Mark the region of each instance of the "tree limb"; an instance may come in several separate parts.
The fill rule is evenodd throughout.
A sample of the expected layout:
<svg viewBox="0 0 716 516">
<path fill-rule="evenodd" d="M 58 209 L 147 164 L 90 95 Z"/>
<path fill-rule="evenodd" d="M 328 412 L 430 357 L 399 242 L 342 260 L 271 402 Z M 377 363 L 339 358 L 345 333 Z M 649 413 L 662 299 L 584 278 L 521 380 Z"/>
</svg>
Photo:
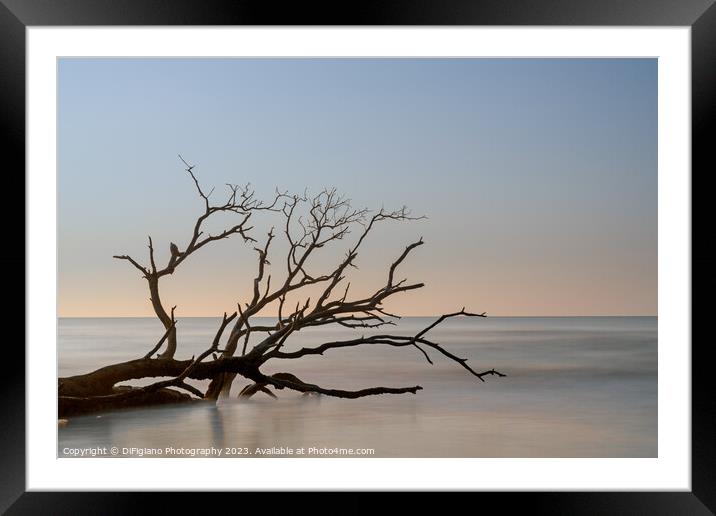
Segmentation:
<svg viewBox="0 0 716 516">
<path fill-rule="evenodd" d="M 173 320 L 171 326 L 167 328 L 164 334 L 154 347 L 142 358 L 146 359 L 151 358 L 154 353 L 159 350 L 162 345 L 176 326 L 176 321 Z"/>
<path fill-rule="evenodd" d="M 337 389 L 326 389 L 314 384 L 305 383 L 300 381 L 276 378 L 276 374 L 271 376 L 263 376 L 263 381 L 279 388 L 287 388 L 301 392 L 313 392 L 340 398 L 354 399 L 373 395 L 388 394 L 416 393 L 418 390 L 422 390 L 422 386 L 402 387 L 398 388 L 386 387 L 373 387 L 354 391 Z"/>
</svg>

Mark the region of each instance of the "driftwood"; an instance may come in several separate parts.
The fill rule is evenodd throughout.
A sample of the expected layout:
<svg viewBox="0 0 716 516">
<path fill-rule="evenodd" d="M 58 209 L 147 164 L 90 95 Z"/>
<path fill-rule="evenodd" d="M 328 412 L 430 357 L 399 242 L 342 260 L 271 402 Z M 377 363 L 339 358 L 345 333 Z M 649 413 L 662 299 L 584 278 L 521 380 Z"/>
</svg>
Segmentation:
<svg viewBox="0 0 716 516">
<path fill-rule="evenodd" d="M 148 239 L 149 265 L 143 265 L 129 255 L 115 255 L 140 271 L 148 286 L 153 309 L 165 328 L 164 336 L 141 358 L 107 366 L 92 372 L 58 380 L 59 417 L 101 410 L 166 403 L 183 403 L 201 400 L 212 401 L 227 395 L 237 375 L 254 382 L 241 391 L 240 396 L 246 398 L 260 391 L 274 397 L 272 389 L 284 389 L 350 399 L 381 394 L 415 393 L 421 389 L 419 385 L 403 387 L 372 387 L 356 390 L 333 389 L 306 382 L 289 373 L 263 374 L 260 369 L 268 360 L 290 360 L 348 347 L 380 345 L 415 348 L 432 364 L 428 350 L 454 362 L 482 381 L 487 375 L 506 376 L 492 369 L 479 372 L 469 366 L 466 359 L 458 357 L 428 337 L 429 331 L 451 317 L 485 317 L 486 313 L 471 313 L 464 309 L 443 315 L 414 335 L 372 334 L 339 341 L 326 342 L 290 351 L 285 346 L 293 334 L 304 328 L 334 325 L 356 330 L 394 325 L 400 317 L 385 310 L 383 302 L 394 295 L 420 289 L 425 285 L 397 278 L 398 269 L 411 252 L 423 244 L 422 238 L 408 245 L 389 266 L 385 283 L 370 295 L 352 298 L 346 278 L 350 269 L 354 268 L 359 249 L 376 225 L 386 221 L 400 222 L 424 218 L 411 216 L 405 207 L 395 211 L 358 209 L 352 208 L 349 201 L 334 190 L 324 190 L 313 196 L 276 193 L 271 202 L 265 204 L 257 200 L 249 187 L 229 186 L 228 198 L 223 204 L 213 205 L 210 201 L 213 190 L 205 194 L 191 166 L 182 159 L 202 201 L 203 209 L 183 250 L 173 243 L 169 244 L 170 254 L 165 266 L 157 267 L 152 237 Z M 160 279 L 170 275 L 190 256 L 208 244 L 238 235 L 246 242 L 259 243 L 249 234 L 251 217 L 262 211 L 273 213 L 283 218 L 281 232 L 289 246 L 282 265 L 274 269 L 269 261 L 270 247 L 276 236 L 275 227 L 269 231 L 263 244 L 255 246 L 258 262 L 249 301 L 238 304 L 235 312 L 224 315 L 211 344 L 200 355 L 189 360 L 177 360 L 177 322 L 174 305 L 167 314 L 159 295 Z M 357 236 L 331 270 L 322 274 L 310 272 L 311 260 L 319 251 L 346 239 L 353 231 Z M 238 222 L 214 235 L 205 235 L 202 228 L 206 220 L 216 213 L 236 214 Z M 274 309 L 278 315 L 276 325 L 253 324 L 251 319 L 268 308 Z M 144 387 L 116 387 L 119 383 L 146 378 L 164 378 Z M 186 380 L 212 380 L 206 392 L 201 392 Z M 249 348 L 251 336 L 258 337 L 258 343 Z M 289 297 L 298 301 L 288 309 Z M 314 298 L 301 296 L 310 289 Z M 166 342 L 165 351 L 156 354 Z"/>
</svg>

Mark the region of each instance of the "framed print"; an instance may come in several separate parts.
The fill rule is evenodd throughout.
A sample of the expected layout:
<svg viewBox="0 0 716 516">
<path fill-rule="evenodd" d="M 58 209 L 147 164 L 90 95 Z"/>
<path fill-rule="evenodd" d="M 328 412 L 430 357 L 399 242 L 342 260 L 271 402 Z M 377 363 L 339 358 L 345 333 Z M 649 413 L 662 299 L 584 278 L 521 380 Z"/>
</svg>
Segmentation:
<svg viewBox="0 0 716 516">
<path fill-rule="evenodd" d="M 693 243 L 692 228 L 704 223 L 694 204 L 694 179 L 713 161 L 705 134 L 712 123 L 716 10 L 707 2 L 658 7 L 634 1 L 613 12 L 573 5 L 567 13 L 546 2 L 515 14 L 503 4 L 369 6 L 352 20 L 326 9 L 273 13 L 226 5 L 204 10 L 187 1 L 171 12 L 76 2 L 55 11 L 36 2 L 4 6 L 3 101 L 10 154 L 26 172 L 26 348 L 6 377 L 5 508 L 15 514 L 42 512 L 79 513 L 91 499 L 106 512 L 124 512 L 148 491 L 467 491 L 489 504 L 529 504 L 531 512 L 605 513 L 706 514 L 713 510 L 713 404 L 705 384 L 708 350 L 693 332 L 700 304 L 691 300 L 712 281 L 692 282 L 692 263 L 705 270 L 710 251 Z M 5 184 L 10 198 L 22 187 L 16 173 Z M 21 259 L 13 252 L 5 266 L 19 270 Z M 20 210 L 7 205 L 6 221 L 15 221 Z M 185 496 L 166 502 L 187 508 Z"/>
</svg>

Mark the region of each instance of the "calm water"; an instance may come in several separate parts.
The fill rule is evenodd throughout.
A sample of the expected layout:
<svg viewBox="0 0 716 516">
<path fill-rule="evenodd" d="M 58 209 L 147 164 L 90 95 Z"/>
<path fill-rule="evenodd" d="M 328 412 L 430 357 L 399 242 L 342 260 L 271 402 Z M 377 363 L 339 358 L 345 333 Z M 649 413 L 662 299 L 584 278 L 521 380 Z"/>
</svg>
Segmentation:
<svg viewBox="0 0 716 516">
<path fill-rule="evenodd" d="M 387 395 L 351 400 L 302 396 L 283 390 L 276 401 L 261 393 L 248 401 L 235 401 L 235 396 L 248 382 L 238 377 L 232 390 L 232 399 L 217 404 L 133 410 L 73 418 L 59 430 L 59 456 L 65 448 L 107 447 L 130 448 L 247 448 L 254 457 L 256 448 L 335 448 L 372 449 L 378 457 L 657 457 L 657 319 L 653 317 L 615 318 L 610 317 L 576 318 L 518 318 L 454 319 L 431 331 L 432 338 L 457 355 L 468 358 L 477 371 L 494 368 L 509 375 L 505 378 L 487 377 L 484 384 L 457 365 L 432 352 L 433 366 L 416 349 L 375 346 L 329 351 L 323 356 L 270 362 L 263 367 L 265 372 L 289 371 L 305 381 L 328 387 L 355 389 L 372 386 L 423 386 L 419 394 Z M 87 372 L 107 364 L 141 357 L 156 342 L 163 331 L 155 319 L 60 319 L 59 324 L 59 376 L 65 376 Z M 198 318 L 180 320 L 178 358 L 187 358 L 204 349 L 216 330 L 218 319 Z M 288 349 L 357 335 L 347 329 L 322 329 L 301 330 Z M 406 318 L 392 332 L 411 335 L 434 319 Z"/>
</svg>

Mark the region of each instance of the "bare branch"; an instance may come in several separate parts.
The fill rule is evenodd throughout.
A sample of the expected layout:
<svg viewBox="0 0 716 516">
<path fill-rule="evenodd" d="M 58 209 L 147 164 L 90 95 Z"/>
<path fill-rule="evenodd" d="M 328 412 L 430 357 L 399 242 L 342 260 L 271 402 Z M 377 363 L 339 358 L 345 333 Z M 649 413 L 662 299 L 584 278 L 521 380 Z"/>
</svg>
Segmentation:
<svg viewBox="0 0 716 516">
<path fill-rule="evenodd" d="M 148 236 L 149 245 L 148 243 L 150 262 L 152 273 L 156 274 L 157 270 L 156 268 L 156 264 L 154 258 L 154 250 L 151 236 Z"/>
<path fill-rule="evenodd" d="M 460 311 L 448 314 L 443 315 L 433 323 L 427 327 L 417 334 L 415 338 L 418 339 L 424 335 L 428 332 L 433 328 L 442 323 L 446 319 L 458 316 L 477 317 L 487 317 L 485 312 L 479 314 L 466 312 L 464 306 Z"/>
<path fill-rule="evenodd" d="M 125 260 L 129 261 L 132 265 L 145 275 L 149 275 L 149 271 L 134 260 L 134 259 L 127 255 L 114 255 L 113 258 L 118 259 Z"/>
<path fill-rule="evenodd" d="M 215 336 L 211 346 L 196 358 L 192 362 L 181 374 L 172 380 L 167 380 L 168 384 L 164 386 L 175 385 L 181 382 L 190 375 L 200 362 L 201 362 L 208 356 L 218 350 L 219 343 L 224 330 L 229 323 L 236 317 L 236 313 L 229 316 L 224 312 L 222 322 Z"/>
<path fill-rule="evenodd" d="M 198 389 L 184 382 L 178 382 L 178 383 L 174 385 L 174 386 L 185 390 L 195 395 L 200 398 L 204 397 L 203 393 Z"/>
<path fill-rule="evenodd" d="M 274 237 L 273 229 L 272 227 L 268 234 L 268 235 L 264 249 L 254 248 L 259 254 L 258 274 L 254 280 L 254 295 L 251 304 L 256 304 L 259 300 L 261 295 L 260 292 L 260 284 L 263 278 L 264 274 L 265 265 L 269 264 L 267 259 L 268 251 L 271 242 Z M 267 287 L 267 293 L 268 291 L 268 285 Z"/>
<path fill-rule="evenodd" d="M 251 329 L 249 318 L 245 317 L 241 309 L 240 302 L 238 308 L 241 318 L 246 326 L 245 337 L 242 350 L 242 356 L 246 354 L 246 350 L 248 342 L 250 337 Z"/>
<path fill-rule="evenodd" d="M 434 322 L 413 336 L 385 335 L 375 335 L 348 340 L 328 342 L 312 348 L 305 348 L 292 352 L 283 352 L 276 349 L 266 354 L 266 359 L 272 358 L 293 359 L 308 355 L 321 355 L 326 351 L 330 349 L 359 346 L 365 344 L 382 344 L 397 347 L 414 346 L 420 350 L 431 365 L 432 362 L 427 354 L 418 344 L 421 344 L 436 350 L 448 358 L 458 363 L 476 377 L 483 381 L 483 376 L 489 375 L 506 376 L 502 373 L 498 372 L 493 369 L 480 373 L 472 369 L 467 363 L 467 359 L 457 357 L 438 344 L 423 338 L 425 334 L 445 320 L 454 316 L 486 317 L 485 313 L 479 314 L 467 313 L 463 307 L 462 311 L 443 315 Z"/>
<path fill-rule="evenodd" d="M 160 349 L 162 345 L 174 329 L 176 325 L 176 321 L 172 321 L 171 327 L 167 328 L 165 332 L 161 338 L 157 343 L 143 358 L 148 359 L 152 357 L 152 355 Z M 173 309 L 172 314 L 173 316 Z"/>
<path fill-rule="evenodd" d="M 194 166 L 187 163 L 181 155 L 177 155 L 180 159 L 186 166 L 186 170 L 189 174 L 193 181 L 198 192 L 200 196 L 204 201 L 207 214 L 210 208 L 209 205 L 209 196 L 204 194 L 204 193 L 194 173 L 193 172 Z"/>
<path fill-rule="evenodd" d="M 393 284 L 393 278 L 395 270 L 403 261 L 412 250 L 417 247 L 424 244 L 422 237 L 418 241 L 413 243 L 406 247 L 404 251 L 400 256 L 391 266 L 389 272 L 387 284 L 386 288 L 389 289 Z"/>
<path fill-rule="evenodd" d="M 418 390 L 422 390 L 422 386 L 403 387 L 399 388 L 385 387 L 373 387 L 355 391 L 336 389 L 326 389 L 314 384 L 305 383 L 300 381 L 295 377 L 291 380 L 285 378 L 288 375 L 284 373 L 284 378 L 277 376 L 283 373 L 269 376 L 263 376 L 262 380 L 266 383 L 276 386 L 278 388 L 287 388 L 301 392 L 313 392 L 340 398 L 354 399 L 373 395 L 388 394 L 416 393 Z"/>
</svg>

